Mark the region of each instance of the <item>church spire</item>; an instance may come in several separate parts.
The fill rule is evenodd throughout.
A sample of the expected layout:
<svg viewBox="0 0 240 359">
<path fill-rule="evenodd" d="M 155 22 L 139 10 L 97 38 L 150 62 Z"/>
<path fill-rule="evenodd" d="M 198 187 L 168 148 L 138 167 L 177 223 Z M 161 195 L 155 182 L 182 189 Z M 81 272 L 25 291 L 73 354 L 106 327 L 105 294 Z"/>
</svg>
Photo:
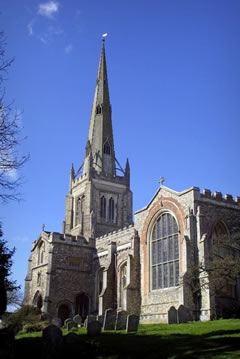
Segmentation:
<svg viewBox="0 0 240 359">
<path fill-rule="evenodd" d="M 91 115 L 91 118 L 87 143 L 88 150 L 86 151 L 84 167 L 84 173 L 87 172 L 86 164 L 88 161 L 88 157 L 91 151 L 92 161 L 92 166 L 98 174 L 101 174 L 113 177 L 116 175 L 115 164 L 115 157 L 113 136 L 111 114 L 111 109 L 109 92 L 106 61 L 104 38 L 103 38 L 100 58 L 95 91 Z"/>
</svg>

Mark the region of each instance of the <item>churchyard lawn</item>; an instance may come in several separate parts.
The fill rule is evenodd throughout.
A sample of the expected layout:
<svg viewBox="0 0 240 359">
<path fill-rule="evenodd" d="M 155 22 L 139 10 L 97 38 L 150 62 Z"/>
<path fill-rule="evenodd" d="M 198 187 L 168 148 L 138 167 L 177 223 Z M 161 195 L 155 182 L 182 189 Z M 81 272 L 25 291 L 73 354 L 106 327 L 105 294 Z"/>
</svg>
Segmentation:
<svg viewBox="0 0 240 359">
<path fill-rule="evenodd" d="M 240 358 L 240 320 L 217 320 L 219 321 L 201 322 L 196 322 L 170 325 L 164 324 L 144 325 L 140 325 L 137 334 L 126 334 L 125 331 L 104 331 L 101 335 L 94 337 L 87 336 L 85 328 L 81 328 L 73 332 L 79 335 L 79 342 L 68 346 L 68 353 L 74 355 L 78 353 L 79 346 L 79 352 L 83 354 L 81 357 L 97 358 L 101 359 L 106 358 L 110 359 L 129 358 L 160 358 L 177 359 L 182 358 L 186 359 L 190 358 L 201 359 L 233 359 Z M 16 347 L 19 348 L 18 355 L 24 347 L 35 344 L 37 347 L 41 342 L 41 332 L 36 332 L 27 334 L 21 333 L 16 336 Z M 26 354 L 30 350 L 24 351 L 22 357 L 27 358 Z M 69 332 L 64 329 L 62 334 L 66 336 Z"/>
</svg>

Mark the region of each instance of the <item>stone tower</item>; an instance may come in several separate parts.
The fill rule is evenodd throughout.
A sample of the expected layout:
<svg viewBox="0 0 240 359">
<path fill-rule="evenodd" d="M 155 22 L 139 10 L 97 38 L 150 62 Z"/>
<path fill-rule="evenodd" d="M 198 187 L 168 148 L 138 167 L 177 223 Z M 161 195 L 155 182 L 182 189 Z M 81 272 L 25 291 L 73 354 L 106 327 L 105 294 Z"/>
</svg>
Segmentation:
<svg viewBox="0 0 240 359">
<path fill-rule="evenodd" d="M 72 165 L 70 173 L 70 184 L 69 193 L 66 197 L 66 204 L 65 219 L 63 223 L 63 233 L 67 234 L 84 236 L 86 239 L 100 236 L 128 225 L 132 224 L 132 193 L 130 189 L 130 169 L 128 159 L 124 170 L 120 165 L 116 159 L 115 155 L 113 133 L 112 129 L 111 108 L 109 92 L 105 51 L 104 40 L 103 40 L 93 103 L 89 130 L 84 160 L 76 174 Z M 121 176 L 116 174 L 116 162 L 122 173 Z"/>
</svg>

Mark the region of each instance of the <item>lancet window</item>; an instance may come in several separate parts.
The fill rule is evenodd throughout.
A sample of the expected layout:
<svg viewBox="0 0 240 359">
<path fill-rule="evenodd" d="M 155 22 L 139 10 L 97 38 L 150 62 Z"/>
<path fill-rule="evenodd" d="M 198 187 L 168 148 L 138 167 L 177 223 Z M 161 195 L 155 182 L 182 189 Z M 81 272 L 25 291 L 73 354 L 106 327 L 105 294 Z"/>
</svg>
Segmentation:
<svg viewBox="0 0 240 359">
<path fill-rule="evenodd" d="M 83 196 L 79 198 L 78 198 L 76 202 L 76 225 L 82 224 L 83 212 L 83 206 L 84 200 L 84 196 Z"/>
<path fill-rule="evenodd" d="M 114 221 L 114 201 L 112 197 L 109 199 L 109 219 L 110 221 Z"/>
<path fill-rule="evenodd" d="M 106 199 L 103 195 L 100 200 L 100 214 L 101 218 L 107 219 L 106 218 Z"/>
</svg>

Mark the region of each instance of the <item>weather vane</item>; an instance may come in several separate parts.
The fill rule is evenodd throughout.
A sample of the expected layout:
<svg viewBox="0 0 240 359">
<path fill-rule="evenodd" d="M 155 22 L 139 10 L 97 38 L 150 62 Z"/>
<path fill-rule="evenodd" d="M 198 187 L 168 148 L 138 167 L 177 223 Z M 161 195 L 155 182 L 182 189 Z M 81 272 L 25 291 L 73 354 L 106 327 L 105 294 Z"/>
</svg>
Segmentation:
<svg viewBox="0 0 240 359">
<path fill-rule="evenodd" d="M 106 38 L 108 34 L 107 33 L 103 33 L 105 34 L 102 34 L 102 38 L 103 42 L 105 40 L 105 36 Z"/>
</svg>

